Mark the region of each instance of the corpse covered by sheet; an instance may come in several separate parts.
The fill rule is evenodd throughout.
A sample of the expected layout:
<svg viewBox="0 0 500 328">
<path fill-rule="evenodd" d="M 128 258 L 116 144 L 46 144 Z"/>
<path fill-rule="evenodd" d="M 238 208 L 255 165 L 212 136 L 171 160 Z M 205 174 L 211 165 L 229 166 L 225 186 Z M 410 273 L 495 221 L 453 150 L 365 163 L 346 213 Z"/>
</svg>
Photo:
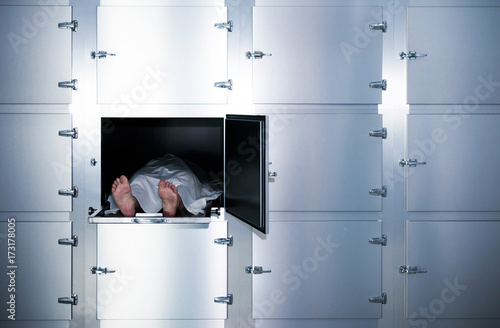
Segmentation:
<svg viewBox="0 0 500 328">
<path fill-rule="evenodd" d="M 178 157 L 172 154 L 168 154 L 160 158 L 153 159 L 140 169 L 129 179 L 132 195 L 135 196 L 141 207 L 145 213 L 158 213 L 162 208 L 162 202 L 158 194 L 158 184 L 161 178 L 169 181 L 176 187 L 186 209 L 192 215 L 204 215 L 207 202 L 217 199 L 222 193 L 223 188 L 221 181 L 209 178 L 202 168 L 196 164 Z M 110 205 L 110 212 L 118 212 L 119 208 L 111 194 L 108 198 Z"/>
</svg>

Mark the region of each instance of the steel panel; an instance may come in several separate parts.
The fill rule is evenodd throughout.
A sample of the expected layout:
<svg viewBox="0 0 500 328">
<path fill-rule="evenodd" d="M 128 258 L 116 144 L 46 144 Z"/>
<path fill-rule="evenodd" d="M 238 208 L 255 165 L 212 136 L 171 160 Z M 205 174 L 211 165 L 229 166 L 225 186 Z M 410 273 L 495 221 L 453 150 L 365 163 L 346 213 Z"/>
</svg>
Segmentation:
<svg viewBox="0 0 500 328">
<path fill-rule="evenodd" d="M 214 88 L 214 83 L 227 80 L 227 31 L 215 28 L 213 24 L 227 21 L 227 9 L 223 7 L 98 7 L 98 49 L 117 55 L 97 60 L 98 90 L 98 102 L 115 104 L 122 103 L 133 104 L 186 103 L 227 103 L 227 89 Z"/>
<path fill-rule="evenodd" d="M 369 82 L 382 80 L 382 32 L 370 30 L 369 24 L 382 22 L 382 9 L 378 7 L 255 7 L 253 11 L 253 51 L 260 51 L 273 55 L 253 60 L 253 103 L 329 103 L 374 104 L 381 103 L 381 90 L 369 88 Z"/>
<path fill-rule="evenodd" d="M 425 7 L 419 8 L 409 7 L 407 11 L 407 51 L 414 51 L 428 55 L 414 60 L 407 60 L 407 100 L 409 104 L 465 104 L 469 107 L 479 104 L 500 104 L 500 92 L 495 92 L 499 85 L 500 68 L 498 61 L 497 54 L 500 50 L 500 45 L 497 38 L 492 38 L 492 31 L 500 31 L 500 7 Z"/>
<path fill-rule="evenodd" d="M 498 280 L 498 272 L 500 268 L 500 262 L 496 254 L 500 246 L 499 238 L 500 232 L 500 221 L 494 221 L 467 221 L 429 222 L 407 221 L 407 264 L 425 269 L 428 273 L 422 273 L 407 275 L 406 280 L 406 317 L 414 320 L 414 324 L 426 323 L 428 319 L 459 318 L 500 318 L 499 312 L 500 304 L 498 297 L 498 291 L 500 287 Z"/>
<path fill-rule="evenodd" d="M 253 319 L 302 319 L 355 318 L 381 318 L 381 304 L 368 302 L 369 297 L 381 295 L 382 246 L 369 244 L 368 239 L 381 236 L 381 221 L 359 221 L 355 222 L 337 221 L 335 222 L 271 222 L 270 229 L 271 233 L 264 238 L 254 234 L 253 241 L 253 264 L 273 272 L 253 275 Z"/>
<path fill-rule="evenodd" d="M 72 296 L 72 246 L 58 245 L 58 239 L 72 237 L 72 226 L 70 222 L 17 222 L 13 223 L 1 222 L 0 227 L 0 248 L 1 252 L 0 263 L 4 271 L 0 276 L 0 283 L 3 287 L 0 296 L 0 300 L 4 307 L 0 320 L 12 320 L 7 317 L 12 314 L 6 310 L 12 307 L 6 303 L 10 300 L 11 293 L 15 295 L 15 321 L 36 320 L 71 320 L 72 306 L 68 304 L 58 304 L 58 298 Z M 9 263 L 8 250 L 9 243 L 16 249 L 9 249 L 14 255 L 14 263 Z M 8 235 L 14 229 L 15 237 Z M 9 291 L 9 285 L 13 286 L 14 290 Z M 14 276 L 9 274 L 14 270 Z"/>
<path fill-rule="evenodd" d="M 59 189 L 72 189 L 72 138 L 58 136 L 58 131 L 72 129 L 71 114 L 0 114 L 0 152 L 9 156 L 0 162 L 0 171 L 2 175 L 2 183 L 0 187 L 0 211 L 72 211 L 72 197 L 58 195 Z"/>
<path fill-rule="evenodd" d="M 227 221 L 216 222 L 212 221 L 209 225 L 166 225 L 144 224 L 98 224 L 98 243 L 97 250 L 98 266 L 116 270 L 116 272 L 97 276 L 97 305 L 98 319 L 156 320 L 177 319 L 226 319 L 227 305 L 214 302 L 214 297 L 227 296 L 227 246 L 215 244 L 213 239 L 227 237 Z"/>
<path fill-rule="evenodd" d="M 277 172 L 277 177 L 271 179 L 269 184 L 270 200 L 270 211 L 380 211 L 382 207 L 382 197 L 369 195 L 369 189 L 382 188 L 382 149 L 383 139 L 369 136 L 369 131 L 382 129 L 382 116 L 377 114 L 343 114 L 327 115 L 271 115 L 269 127 L 270 135 L 270 171 Z"/>
<path fill-rule="evenodd" d="M 58 87 L 59 82 L 72 80 L 72 31 L 67 29 L 58 29 L 58 23 L 72 21 L 72 8 L 68 6 L 0 6 L 0 13 L 1 17 L 0 24 L 0 52 L 0 103 L 71 103 L 72 89 Z"/>
<path fill-rule="evenodd" d="M 500 144 L 500 115 L 472 115 L 468 116 L 454 115 L 408 115 L 407 120 L 407 158 L 424 161 L 428 164 L 406 168 L 407 184 L 406 206 L 408 211 L 500 211 L 500 196 L 497 191 L 500 181 L 498 170 L 497 160 L 500 156 L 498 145 Z"/>
</svg>

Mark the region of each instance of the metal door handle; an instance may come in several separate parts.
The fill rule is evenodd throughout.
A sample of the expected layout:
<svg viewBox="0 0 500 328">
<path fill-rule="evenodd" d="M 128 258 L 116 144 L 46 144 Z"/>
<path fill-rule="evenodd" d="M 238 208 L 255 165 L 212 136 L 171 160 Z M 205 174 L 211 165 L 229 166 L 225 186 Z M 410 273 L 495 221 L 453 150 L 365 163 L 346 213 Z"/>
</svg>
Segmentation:
<svg viewBox="0 0 500 328">
<path fill-rule="evenodd" d="M 264 269 L 260 266 L 254 266 L 252 269 L 252 266 L 246 266 L 245 268 L 245 272 L 248 274 L 258 274 L 267 273 L 271 273 L 271 270 L 262 270 Z"/>
<path fill-rule="evenodd" d="M 165 223 L 168 221 L 165 219 L 153 218 L 149 218 L 141 219 L 135 218 L 131 220 L 133 221 L 131 222 L 142 224 L 159 223 Z"/>
<path fill-rule="evenodd" d="M 414 266 L 410 266 L 404 267 L 406 266 L 400 266 L 399 268 L 399 272 L 402 274 L 408 273 L 409 274 L 426 273 L 427 273 L 427 270 L 421 270 L 417 268 L 419 267 Z"/>
<path fill-rule="evenodd" d="M 402 159 L 400 159 L 399 164 L 400 167 L 408 166 L 411 167 L 415 167 L 418 165 L 425 165 L 428 163 L 424 162 L 418 162 L 415 158 L 414 160 L 410 159 L 406 160 Z"/>
</svg>

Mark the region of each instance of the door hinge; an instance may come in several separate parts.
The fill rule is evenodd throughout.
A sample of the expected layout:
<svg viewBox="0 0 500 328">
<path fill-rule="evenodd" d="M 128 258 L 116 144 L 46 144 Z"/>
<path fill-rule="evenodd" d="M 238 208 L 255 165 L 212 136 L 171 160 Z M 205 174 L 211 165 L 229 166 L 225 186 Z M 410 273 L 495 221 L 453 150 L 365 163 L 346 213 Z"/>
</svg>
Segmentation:
<svg viewBox="0 0 500 328">
<path fill-rule="evenodd" d="M 409 274 L 426 273 L 427 273 L 427 270 L 422 270 L 415 266 L 403 266 L 403 265 L 399 267 L 399 273 L 404 274 L 408 273 Z"/>
<path fill-rule="evenodd" d="M 222 245 L 226 245 L 230 247 L 233 246 L 233 237 L 231 234 L 229 237 L 225 238 L 218 238 L 214 240 L 214 243 L 217 244 Z"/>
<path fill-rule="evenodd" d="M 58 303 L 65 304 L 78 305 L 78 296 L 77 294 L 73 294 L 69 297 L 62 297 L 58 298 Z"/>
<path fill-rule="evenodd" d="M 232 90 L 233 86 L 233 83 L 231 79 L 227 80 L 229 81 L 216 82 L 214 83 L 214 87 L 221 88 L 227 88 L 228 90 Z"/>
<path fill-rule="evenodd" d="M 214 28 L 221 29 L 227 29 L 228 32 L 232 32 L 233 26 L 233 21 L 231 20 L 227 21 L 229 22 L 223 23 L 218 23 L 214 24 Z"/>
<path fill-rule="evenodd" d="M 381 237 L 370 238 L 369 241 L 369 243 L 372 244 L 384 246 L 387 246 L 387 235 L 383 233 Z"/>
<path fill-rule="evenodd" d="M 414 51 L 411 51 L 407 53 L 403 52 L 400 52 L 399 55 L 400 59 L 402 60 L 406 59 L 413 60 L 417 59 L 417 57 L 425 57 L 428 55 L 426 54 L 420 54 Z"/>
<path fill-rule="evenodd" d="M 414 160 L 410 159 L 406 160 L 402 159 L 400 159 L 399 164 L 400 167 L 408 166 L 409 167 L 415 167 L 418 165 L 425 165 L 428 163 L 424 162 L 418 162 L 415 158 Z"/>
<path fill-rule="evenodd" d="M 219 303 L 225 303 L 229 305 L 232 305 L 233 303 L 233 294 L 229 294 L 226 296 L 220 297 L 216 297 L 214 298 L 214 302 Z"/>
<path fill-rule="evenodd" d="M 378 88 L 383 90 L 383 91 L 387 90 L 387 82 L 384 78 L 383 80 L 379 81 L 370 82 L 369 85 L 370 88 Z"/>
<path fill-rule="evenodd" d="M 252 59 L 250 58 L 258 59 L 262 59 L 262 57 L 267 56 L 272 56 L 272 54 L 268 54 L 264 53 L 261 51 L 257 51 L 253 52 L 247 51 L 245 55 L 247 59 Z"/>
<path fill-rule="evenodd" d="M 117 270 L 112 270 L 105 267 L 105 268 L 98 267 L 96 266 L 92 266 L 91 269 L 91 274 L 98 274 L 98 275 L 111 273 L 115 273 L 116 271 Z"/>
<path fill-rule="evenodd" d="M 387 128 L 383 128 L 382 130 L 369 131 L 369 136 L 374 137 L 380 137 L 384 139 L 387 139 Z"/>
<path fill-rule="evenodd" d="M 369 26 L 371 30 L 380 30 L 384 33 L 388 32 L 387 31 L 387 21 L 382 21 L 382 23 L 380 23 L 370 24 Z"/>
<path fill-rule="evenodd" d="M 381 296 L 379 296 L 369 297 L 369 302 L 376 303 L 386 304 L 387 302 L 387 295 L 386 293 L 382 293 Z"/>
<path fill-rule="evenodd" d="M 378 196 L 387 197 L 387 187 L 383 185 L 381 189 L 370 189 L 368 194 Z"/>
<path fill-rule="evenodd" d="M 78 189 L 77 187 L 73 187 L 73 189 L 62 189 L 58 191 L 58 194 L 62 196 L 72 196 L 73 198 L 77 198 L 78 196 Z"/>
<path fill-rule="evenodd" d="M 263 267 L 259 266 L 253 266 L 255 267 L 250 266 L 246 266 L 245 269 L 245 273 L 250 274 L 256 274 L 271 273 L 271 270 L 264 270 Z"/>
<path fill-rule="evenodd" d="M 107 58 L 107 56 L 116 56 L 116 54 L 108 53 L 105 51 L 101 51 L 95 52 L 97 51 L 92 51 L 91 54 L 91 59 L 95 59 L 96 58 L 100 59 L 103 58 Z"/>
<path fill-rule="evenodd" d="M 76 128 L 74 128 L 70 130 L 60 130 L 58 133 L 59 136 L 70 137 L 74 138 L 72 139 L 77 139 L 78 137 L 78 128 L 74 127 Z"/>
<path fill-rule="evenodd" d="M 58 239 L 58 244 L 61 245 L 70 245 L 74 247 L 78 246 L 78 236 L 73 234 L 71 238 L 66 238 Z"/>
<path fill-rule="evenodd" d="M 58 24 L 58 28 L 63 29 L 70 29 L 74 32 L 77 32 L 78 28 L 78 21 L 76 20 L 74 20 L 70 22 L 63 22 Z"/>
<path fill-rule="evenodd" d="M 78 80 L 76 79 L 74 79 L 70 81 L 66 81 L 58 82 L 58 87 L 61 88 L 70 88 L 74 90 L 78 90 Z"/>
</svg>

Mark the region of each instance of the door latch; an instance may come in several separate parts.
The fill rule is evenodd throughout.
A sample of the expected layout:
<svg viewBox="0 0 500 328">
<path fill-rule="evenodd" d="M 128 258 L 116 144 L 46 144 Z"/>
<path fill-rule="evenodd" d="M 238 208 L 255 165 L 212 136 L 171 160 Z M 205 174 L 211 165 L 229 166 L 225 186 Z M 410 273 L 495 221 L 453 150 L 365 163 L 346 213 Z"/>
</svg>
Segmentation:
<svg viewBox="0 0 500 328">
<path fill-rule="evenodd" d="M 372 195 L 384 197 L 387 197 L 387 188 L 386 186 L 382 186 L 382 188 L 378 189 L 371 189 L 369 190 L 369 194 Z"/>
<path fill-rule="evenodd" d="M 78 305 L 78 296 L 77 294 L 73 294 L 69 297 L 62 297 L 58 298 L 58 303 L 65 304 Z"/>
<path fill-rule="evenodd" d="M 73 31 L 73 32 L 77 32 L 78 28 L 78 21 L 76 20 L 74 20 L 70 22 L 64 22 L 58 23 L 58 28 L 63 29 L 69 29 Z"/>
<path fill-rule="evenodd" d="M 101 51 L 95 52 L 97 51 L 92 51 L 91 54 L 91 59 L 95 59 L 96 58 L 100 59 L 103 58 L 107 58 L 107 56 L 116 56 L 116 54 L 108 53 L 105 51 Z"/>
<path fill-rule="evenodd" d="M 387 295 L 386 293 L 382 293 L 381 296 L 379 296 L 369 297 L 369 302 L 376 303 L 386 304 L 387 302 Z"/>
<path fill-rule="evenodd" d="M 58 190 L 58 194 L 62 196 L 72 196 L 73 198 L 77 198 L 78 196 L 78 187 L 73 187 L 73 189 L 64 189 Z"/>
<path fill-rule="evenodd" d="M 382 130 L 379 130 L 369 131 L 369 136 L 374 137 L 379 137 L 383 139 L 387 139 L 387 128 L 382 128 Z"/>
<path fill-rule="evenodd" d="M 387 235 L 383 233 L 381 237 L 377 237 L 371 238 L 369 239 L 369 243 L 372 244 L 384 246 L 387 246 Z"/>
<path fill-rule="evenodd" d="M 262 59 L 263 56 L 272 56 L 272 54 L 268 54 L 264 53 L 261 51 L 257 51 L 253 52 L 247 51 L 245 55 L 247 59 L 251 59 L 253 57 L 255 59 Z"/>
<path fill-rule="evenodd" d="M 232 32 L 233 30 L 233 21 L 231 20 L 225 23 L 218 23 L 214 24 L 214 28 L 221 29 L 227 29 L 228 32 Z"/>
<path fill-rule="evenodd" d="M 214 87 L 219 88 L 227 88 L 228 90 L 232 90 L 233 86 L 232 78 L 227 81 L 217 82 L 214 83 Z"/>
<path fill-rule="evenodd" d="M 387 31 L 387 21 L 384 21 L 381 23 L 370 24 L 369 27 L 372 30 L 380 30 L 384 33 L 388 32 Z"/>
<path fill-rule="evenodd" d="M 116 271 L 117 270 L 112 270 L 105 267 L 106 268 L 96 267 L 98 266 L 95 266 L 91 267 L 91 273 L 94 274 L 103 275 L 101 274 L 115 273 Z"/>
<path fill-rule="evenodd" d="M 413 60 L 417 59 L 417 57 L 425 57 L 428 55 L 426 54 L 420 54 L 414 51 L 411 51 L 407 53 L 403 52 L 400 52 L 399 55 L 400 59 L 402 60 L 406 59 Z"/>
<path fill-rule="evenodd" d="M 76 79 L 74 79 L 70 81 L 66 81 L 58 82 L 58 87 L 61 88 L 70 88 L 74 90 L 77 90 L 78 88 L 78 80 Z"/>
<path fill-rule="evenodd" d="M 422 270 L 415 266 L 406 266 L 406 267 L 402 265 L 402 266 L 399 267 L 399 273 L 404 274 L 408 273 L 409 274 L 426 273 L 427 273 L 427 270 Z"/>
<path fill-rule="evenodd" d="M 78 246 L 78 236 L 76 235 L 74 235 L 70 238 L 66 238 L 58 239 L 58 244 L 61 245 L 69 245 L 74 247 Z"/>
<path fill-rule="evenodd" d="M 371 82 L 370 81 L 369 86 L 371 88 L 375 88 L 382 89 L 383 91 L 387 90 L 387 80 L 383 79 L 384 80 Z"/>
<path fill-rule="evenodd" d="M 231 235 L 226 238 L 218 238 L 214 240 L 214 243 L 217 244 L 222 245 L 226 245 L 230 247 L 233 246 L 233 235 L 232 237 Z"/>
<path fill-rule="evenodd" d="M 245 269 L 245 273 L 250 274 L 256 274 L 271 273 L 271 270 L 265 270 L 260 266 L 254 266 L 252 269 L 252 266 L 246 266 Z"/>
<path fill-rule="evenodd" d="M 219 303 L 225 303 L 229 305 L 232 305 L 233 303 L 233 295 L 231 294 L 226 295 L 228 296 L 216 297 L 214 298 L 214 302 Z"/>
<path fill-rule="evenodd" d="M 415 159 L 407 159 L 409 160 L 400 159 L 399 164 L 400 167 L 408 166 L 409 167 L 415 167 L 418 165 L 425 165 L 428 163 L 424 162 L 419 162 Z"/>
</svg>

